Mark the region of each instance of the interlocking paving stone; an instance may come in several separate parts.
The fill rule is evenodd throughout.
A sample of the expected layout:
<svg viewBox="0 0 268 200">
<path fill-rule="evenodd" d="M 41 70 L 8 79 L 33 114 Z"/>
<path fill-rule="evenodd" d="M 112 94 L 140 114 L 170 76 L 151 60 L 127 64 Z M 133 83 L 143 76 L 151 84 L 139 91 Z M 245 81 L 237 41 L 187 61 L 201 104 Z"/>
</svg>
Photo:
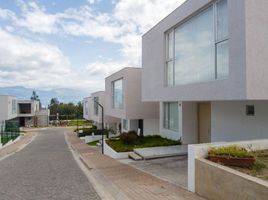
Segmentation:
<svg viewBox="0 0 268 200">
<path fill-rule="evenodd" d="M 68 129 L 58 128 L 50 129 L 38 131 L 37 137 L 30 144 L 20 151 L 0 162 L 0 200 L 99 200 L 100 198 L 74 159 L 66 143 L 64 133 Z"/>
</svg>

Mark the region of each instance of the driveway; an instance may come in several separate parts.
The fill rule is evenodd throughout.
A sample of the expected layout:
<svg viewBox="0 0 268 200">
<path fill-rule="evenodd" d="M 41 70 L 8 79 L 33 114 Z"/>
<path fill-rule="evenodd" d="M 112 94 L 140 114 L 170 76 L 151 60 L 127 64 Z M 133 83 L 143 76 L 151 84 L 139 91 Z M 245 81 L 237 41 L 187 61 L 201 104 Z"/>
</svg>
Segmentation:
<svg viewBox="0 0 268 200">
<path fill-rule="evenodd" d="M 5 159 L 0 161 L 0 200 L 57 200 L 96 200 L 100 199 L 93 187 L 74 159 L 72 154 L 65 140 L 64 133 L 69 129 L 59 128 L 51 128 L 44 130 L 40 130 L 35 140 L 28 145 L 24 149 Z"/>
<path fill-rule="evenodd" d="M 180 186 L 184 188 L 187 188 L 187 156 L 179 156 L 175 157 L 171 157 L 155 159 L 150 160 L 134 161 L 129 159 L 123 160 L 120 161 L 128 164 L 136 168 L 159 178 L 170 182 Z"/>
</svg>

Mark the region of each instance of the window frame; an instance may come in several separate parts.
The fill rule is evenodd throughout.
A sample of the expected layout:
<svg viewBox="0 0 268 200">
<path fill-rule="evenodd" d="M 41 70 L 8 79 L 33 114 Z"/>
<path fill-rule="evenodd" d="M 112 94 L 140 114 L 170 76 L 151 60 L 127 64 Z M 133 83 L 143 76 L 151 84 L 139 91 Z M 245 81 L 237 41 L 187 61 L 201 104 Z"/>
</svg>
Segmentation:
<svg viewBox="0 0 268 200">
<path fill-rule="evenodd" d="M 164 81 L 165 79 L 164 86 L 167 87 L 172 87 L 181 85 L 183 84 L 176 84 L 175 79 L 175 59 L 176 61 L 175 52 L 175 30 L 181 26 L 182 25 L 188 22 L 199 15 L 205 12 L 210 8 L 212 7 L 213 11 L 213 16 L 214 46 L 214 64 L 215 72 L 214 79 L 205 81 L 205 82 L 226 79 L 229 77 L 229 74 L 227 78 L 218 78 L 218 65 L 217 61 L 218 57 L 217 50 L 218 45 L 224 42 L 227 42 L 228 48 L 229 46 L 229 30 L 228 32 L 228 36 L 221 39 L 218 39 L 218 26 L 217 22 L 218 18 L 217 11 L 217 5 L 222 1 L 226 1 L 228 7 L 228 1 L 230 0 L 215 0 L 202 8 L 189 17 L 188 17 L 184 20 L 183 20 L 178 24 L 173 27 L 164 33 L 165 45 L 165 76 Z M 168 58 L 169 52 L 169 43 L 168 36 L 171 32 L 172 33 L 173 41 L 173 47 L 172 58 Z M 172 85 L 169 85 L 168 74 L 168 62 L 172 62 L 173 69 L 172 72 L 173 77 L 172 78 Z M 203 83 L 204 81 L 201 82 L 197 82 L 189 83 L 187 84 Z M 228 21 L 228 26 L 229 24 L 229 19 L 227 19 Z M 228 56 L 229 54 L 229 48 L 228 49 Z M 229 69 L 229 64 L 228 67 Z"/>
</svg>

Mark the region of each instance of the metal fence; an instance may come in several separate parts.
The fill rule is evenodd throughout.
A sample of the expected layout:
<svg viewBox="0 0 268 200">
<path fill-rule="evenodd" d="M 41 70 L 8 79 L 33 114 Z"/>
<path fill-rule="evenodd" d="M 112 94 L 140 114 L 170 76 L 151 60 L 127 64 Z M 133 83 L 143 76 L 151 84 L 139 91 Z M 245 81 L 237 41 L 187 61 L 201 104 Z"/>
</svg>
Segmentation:
<svg viewBox="0 0 268 200">
<path fill-rule="evenodd" d="M 11 140 L 15 140 L 20 134 L 20 127 L 18 122 L 0 122 L 0 143 L 2 143 L 4 145 Z"/>
</svg>

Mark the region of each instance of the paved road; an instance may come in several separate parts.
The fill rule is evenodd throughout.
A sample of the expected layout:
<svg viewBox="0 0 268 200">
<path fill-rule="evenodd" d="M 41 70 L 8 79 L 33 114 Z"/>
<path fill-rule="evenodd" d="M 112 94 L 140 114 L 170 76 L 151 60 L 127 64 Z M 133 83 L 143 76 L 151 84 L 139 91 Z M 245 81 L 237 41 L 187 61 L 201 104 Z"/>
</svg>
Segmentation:
<svg viewBox="0 0 268 200">
<path fill-rule="evenodd" d="M 65 129 L 55 129 L 40 130 L 35 140 L 19 152 L 1 161 L 0 162 L 0 200 L 79 200 L 96 200 L 100 199 L 99 197 L 82 171 L 77 164 L 72 155 L 65 141 L 64 134 Z"/>
</svg>

